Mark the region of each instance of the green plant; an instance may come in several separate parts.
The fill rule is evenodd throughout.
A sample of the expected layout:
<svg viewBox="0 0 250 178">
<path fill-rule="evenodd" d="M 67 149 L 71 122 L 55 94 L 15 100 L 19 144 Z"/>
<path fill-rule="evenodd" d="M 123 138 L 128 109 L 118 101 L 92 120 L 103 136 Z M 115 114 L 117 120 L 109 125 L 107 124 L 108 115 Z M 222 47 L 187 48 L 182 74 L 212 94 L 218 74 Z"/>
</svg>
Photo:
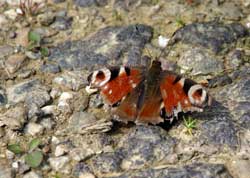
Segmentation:
<svg viewBox="0 0 250 178">
<path fill-rule="evenodd" d="M 186 118 L 184 118 L 184 125 L 187 130 L 187 133 L 190 135 L 194 134 L 193 133 L 193 129 L 196 129 L 197 125 L 195 124 L 197 124 L 197 120 L 196 119 L 189 116 L 186 120 Z"/>
<path fill-rule="evenodd" d="M 185 26 L 185 22 L 179 17 L 177 17 L 176 20 L 176 24 L 181 27 Z"/>
<path fill-rule="evenodd" d="M 115 21 L 122 21 L 122 17 L 121 13 L 116 10 L 113 10 L 112 14 L 112 18 L 113 17 Z"/>
<path fill-rule="evenodd" d="M 29 143 L 27 148 L 22 148 L 19 143 L 11 144 L 7 146 L 7 149 L 12 152 L 16 154 L 24 154 L 24 157 L 26 164 L 33 168 L 35 168 L 39 166 L 42 163 L 43 159 L 43 154 L 38 147 L 41 143 L 41 141 L 37 138 L 33 138 Z"/>
<path fill-rule="evenodd" d="M 43 57 L 45 57 L 49 55 L 49 50 L 48 48 L 41 45 L 42 43 L 41 44 L 42 39 L 40 34 L 39 34 L 34 31 L 30 31 L 28 35 L 28 42 L 29 40 L 28 50 L 30 50 L 36 52 L 40 52 Z"/>
<path fill-rule="evenodd" d="M 157 5 L 159 2 L 159 0 L 151 0 L 151 4 L 153 5 Z"/>
</svg>

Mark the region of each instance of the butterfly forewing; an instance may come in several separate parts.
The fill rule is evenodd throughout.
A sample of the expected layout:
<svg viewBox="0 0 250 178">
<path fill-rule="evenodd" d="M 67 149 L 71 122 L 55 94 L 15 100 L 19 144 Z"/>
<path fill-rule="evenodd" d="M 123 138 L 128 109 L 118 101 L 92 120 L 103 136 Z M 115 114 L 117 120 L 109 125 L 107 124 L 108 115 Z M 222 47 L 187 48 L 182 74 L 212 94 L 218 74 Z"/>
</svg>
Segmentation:
<svg viewBox="0 0 250 178">
<path fill-rule="evenodd" d="M 106 103 L 110 104 L 108 105 L 113 105 L 122 100 L 122 98 L 128 95 L 138 84 L 142 80 L 143 76 L 143 70 L 140 68 L 132 68 L 132 69 L 125 67 L 113 67 L 111 68 L 106 68 L 99 71 L 96 71 L 91 74 L 90 84 L 94 85 L 94 87 L 99 88 L 100 92 Z M 103 76 L 99 75 L 103 73 Z"/>
</svg>

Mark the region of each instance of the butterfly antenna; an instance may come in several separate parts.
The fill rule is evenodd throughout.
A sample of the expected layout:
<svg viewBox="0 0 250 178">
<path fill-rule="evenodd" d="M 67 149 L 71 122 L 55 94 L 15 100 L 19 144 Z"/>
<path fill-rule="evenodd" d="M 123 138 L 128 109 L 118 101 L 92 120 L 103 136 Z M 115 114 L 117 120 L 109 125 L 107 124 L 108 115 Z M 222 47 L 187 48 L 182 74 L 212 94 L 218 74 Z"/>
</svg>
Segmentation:
<svg viewBox="0 0 250 178">
<path fill-rule="evenodd" d="M 146 46 L 145 48 L 146 50 L 151 59 L 154 57 L 152 56 L 150 51 Z"/>
</svg>

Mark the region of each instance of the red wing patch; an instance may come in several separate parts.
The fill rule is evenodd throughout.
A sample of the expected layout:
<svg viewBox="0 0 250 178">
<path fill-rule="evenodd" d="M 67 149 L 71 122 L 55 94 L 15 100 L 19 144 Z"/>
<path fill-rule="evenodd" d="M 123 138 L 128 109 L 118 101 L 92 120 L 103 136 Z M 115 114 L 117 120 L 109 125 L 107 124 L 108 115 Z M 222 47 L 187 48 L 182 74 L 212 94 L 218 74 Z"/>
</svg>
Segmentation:
<svg viewBox="0 0 250 178">
<path fill-rule="evenodd" d="M 146 101 L 141 109 L 139 114 L 138 117 L 137 122 L 142 123 L 146 123 L 157 124 L 161 122 L 163 122 L 163 120 L 160 116 L 161 105 L 161 101 L 156 99 L 157 98 L 152 97 L 151 99 Z"/>
<path fill-rule="evenodd" d="M 133 91 L 126 96 L 126 97 L 117 108 L 114 109 L 114 114 L 118 116 L 118 120 L 120 120 L 124 122 L 133 121 L 135 121 L 137 117 L 138 113 L 138 102 L 140 97 L 142 84 L 141 82 Z"/>
<path fill-rule="evenodd" d="M 160 87 L 161 93 L 163 100 L 167 116 L 171 116 L 174 114 L 174 110 L 175 110 L 178 108 L 184 111 L 185 112 L 189 110 L 192 106 L 190 101 L 187 95 L 183 89 L 185 79 L 181 77 L 179 81 L 175 83 L 175 81 L 177 78 L 177 76 L 172 74 L 170 74 L 163 78 Z"/>
<path fill-rule="evenodd" d="M 105 100 L 108 104 L 112 105 L 118 102 L 125 96 L 135 88 L 142 79 L 142 71 L 138 69 L 134 68 L 130 69 L 130 75 L 127 75 L 127 73 L 125 71 L 120 73 L 117 77 L 108 82 L 103 86 L 100 88 L 101 92 L 102 97 L 103 96 Z"/>
</svg>

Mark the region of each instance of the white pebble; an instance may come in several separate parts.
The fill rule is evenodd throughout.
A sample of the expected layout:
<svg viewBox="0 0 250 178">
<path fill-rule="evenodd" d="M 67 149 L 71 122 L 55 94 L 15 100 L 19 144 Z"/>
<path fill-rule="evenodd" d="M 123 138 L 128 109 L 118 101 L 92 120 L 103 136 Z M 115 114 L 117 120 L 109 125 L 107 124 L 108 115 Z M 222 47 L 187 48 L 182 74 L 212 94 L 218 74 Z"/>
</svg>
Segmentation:
<svg viewBox="0 0 250 178">
<path fill-rule="evenodd" d="M 68 92 L 63 92 L 60 97 L 59 100 L 59 102 L 66 102 L 71 99 L 73 98 L 73 94 Z"/>
<path fill-rule="evenodd" d="M 158 38 L 158 43 L 161 48 L 165 48 L 167 45 L 170 39 L 160 35 Z"/>
</svg>

